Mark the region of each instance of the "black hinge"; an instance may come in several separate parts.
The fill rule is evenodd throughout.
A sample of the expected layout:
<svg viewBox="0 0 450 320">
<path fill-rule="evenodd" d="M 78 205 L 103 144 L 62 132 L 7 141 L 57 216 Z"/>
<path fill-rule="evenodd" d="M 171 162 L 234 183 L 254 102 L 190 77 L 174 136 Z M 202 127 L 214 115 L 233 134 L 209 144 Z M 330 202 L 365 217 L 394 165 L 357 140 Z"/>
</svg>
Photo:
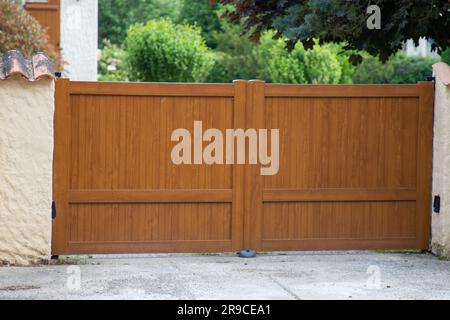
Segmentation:
<svg viewBox="0 0 450 320">
<path fill-rule="evenodd" d="M 56 209 L 56 205 L 55 201 L 52 201 L 51 213 L 52 219 L 55 219 L 56 217 L 57 212 Z"/>
<path fill-rule="evenodd" d="M 435 213 L 439 213 L 440 211 L 440 197 L 441 196 L 437 195 L 434 197 L 433 206 L 433 210 Z"/>
</svg>

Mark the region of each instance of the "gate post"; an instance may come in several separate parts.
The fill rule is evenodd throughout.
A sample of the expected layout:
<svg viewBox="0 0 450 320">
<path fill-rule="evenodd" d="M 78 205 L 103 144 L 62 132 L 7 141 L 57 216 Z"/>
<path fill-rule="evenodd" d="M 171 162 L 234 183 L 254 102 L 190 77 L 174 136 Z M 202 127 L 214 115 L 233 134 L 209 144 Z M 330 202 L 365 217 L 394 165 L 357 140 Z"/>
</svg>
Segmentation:
<svg viewBox="0 0 450 320">
<path fill-rule="evenodd" d="M 43 55 L 35 55 L 32 60 L 26 60 L 18 51 L 10 51 L 0 56 L 0 242 L 0 263 L 24 265 L 50 259 L 51 241 L 52 174 L 54 93 L 54 71 L 48 58 Z"/>
<path fill-rule="evenodd" d="M 450 257 L 450 158 L 450 123 L 449 119 L 450 109 L 450 67 L 444 63 L 440 62 L 432 66 L 435 78 L 435 103 L 434 126 L 434 146 L 433 169 L 433 196 L 436 197 L 434 208 L 432 215 L 432 241 L 431 245 L 433 253 L 438 255 Z"/>
</svg>

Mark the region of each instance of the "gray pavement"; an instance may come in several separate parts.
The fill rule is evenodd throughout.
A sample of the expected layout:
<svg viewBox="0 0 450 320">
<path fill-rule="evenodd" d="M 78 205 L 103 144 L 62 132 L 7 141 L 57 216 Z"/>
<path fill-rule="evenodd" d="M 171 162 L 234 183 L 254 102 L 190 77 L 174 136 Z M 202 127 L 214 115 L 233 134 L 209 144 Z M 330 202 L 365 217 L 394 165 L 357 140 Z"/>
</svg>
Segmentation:
<svg viewBox="0 0 450 320">
<path fill-rule="evenodd" d="M 0 299 L 450 299 L 450 261 L 441 260 L 429 254 L 382 253 L 372 252 L 292 252 L 263 254 L 253 259 L 243 259 L 231 254 L 211 255 L 188 254 L 156 255 L 135 255 L 75 257 L 77 265 L 48 265 L 29 267 L 0 267 Z"/>
</svg>

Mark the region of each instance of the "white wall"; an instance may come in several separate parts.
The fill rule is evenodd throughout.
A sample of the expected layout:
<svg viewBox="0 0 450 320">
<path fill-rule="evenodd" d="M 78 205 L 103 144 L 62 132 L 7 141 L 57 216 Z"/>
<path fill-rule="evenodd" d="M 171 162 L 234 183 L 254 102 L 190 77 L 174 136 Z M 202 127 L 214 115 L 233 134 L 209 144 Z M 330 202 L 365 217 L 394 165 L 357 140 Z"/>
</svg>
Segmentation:
<svg viewBox="0 0 450 320">
<path fill-rule="evenodd" d="M 61 0 L 61 47 L 64 60 L 68 63 L 65 67 L 65 76 L 72 80 L 87 81 L 97 81 L 97 61 L 98 17 L 98 0 Z"/>
<path fill-rule="evenodd" d="M 436 52 L 431 50 L 431 42 L 428 40 L 424 38 L 420 38 L 419 41 L 418 46 L 415 45 L 413 40 L 411 39 L 407 40 L 404 46 L 404 50 L 407 55 L 410 56 L 418 56 L 425 57 L 427 56 L 438 57 L 438 56 Z"/>
<path fill-rule="evenodd" d="M 21 80 L 0 80 L 0 262 L 24 265 L 44 259 L 49 259 L 51 252 L 51 219 L 52 185 L 53 133 L 54 91 L 54 80 L 41 80 L 37 82 L 30 82 Z"/>
</svg>

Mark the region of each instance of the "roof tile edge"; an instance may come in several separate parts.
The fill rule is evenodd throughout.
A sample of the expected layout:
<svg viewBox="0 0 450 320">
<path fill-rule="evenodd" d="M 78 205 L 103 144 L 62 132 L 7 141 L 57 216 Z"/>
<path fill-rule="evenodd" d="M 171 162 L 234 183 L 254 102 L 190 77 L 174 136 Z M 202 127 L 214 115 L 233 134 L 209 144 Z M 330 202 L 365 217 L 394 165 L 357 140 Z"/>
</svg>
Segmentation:
<svg viewBox="0 0 450 320">
<path fill-rule="evenodd" d="M 51 79 L 55 79 L 55 71 L 49 57 L 44 53 L 35 53 L 31 59 L 26 59 L 18 50 L 11 50 L 1 54 L 0 52 L 0 80 L 6 80 L 19 77 L 32 82 L 47 78 Z"/>
</svg>

